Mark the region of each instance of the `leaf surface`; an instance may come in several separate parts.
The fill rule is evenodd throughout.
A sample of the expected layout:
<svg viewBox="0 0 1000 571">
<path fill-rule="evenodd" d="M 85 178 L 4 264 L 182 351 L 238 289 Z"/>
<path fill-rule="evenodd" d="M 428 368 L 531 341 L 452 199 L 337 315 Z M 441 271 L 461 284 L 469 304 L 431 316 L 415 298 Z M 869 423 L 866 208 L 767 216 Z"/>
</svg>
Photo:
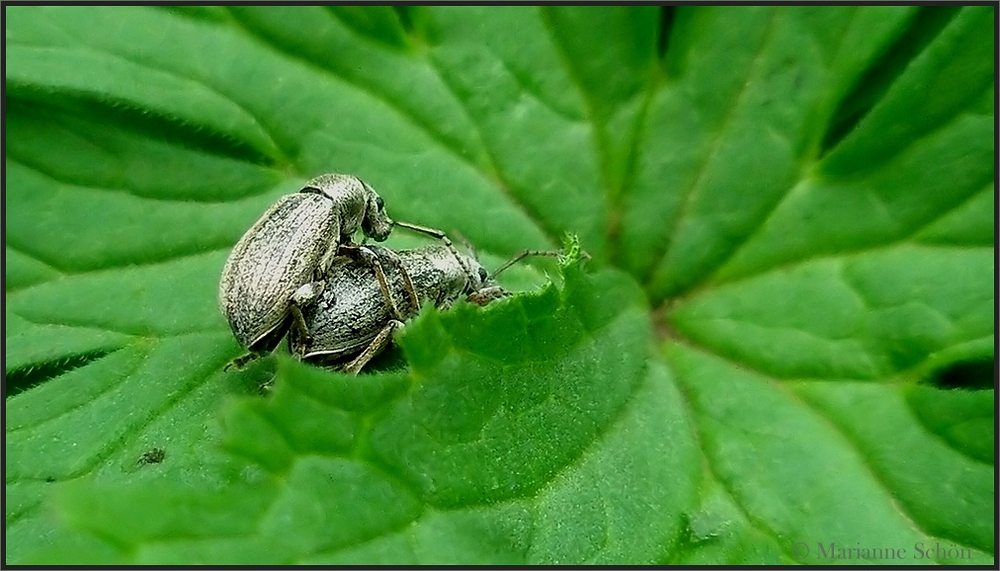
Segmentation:
<svg viewBox="0 0 1000 571">
<path fill-rule="evenodd" d="M 994 564 L 995 7 L 965 7 L 93 7 L 6 7 L 5 458 L 7 563 L 84 564 L 831 564 Z M 369 371 L 355 378 L 301 364 L 280 353 L 236 373 L 222 368 L 241 351 L 216 305 L 219 274 L 233 244 L 271 203 L 319 173 L 354 173 L 380 192 L 391 216 L 466 237 L 490 269 L 524 249 L 556 249 L 565 233 L 576 234 L 591 260 L 584 265 L 531 261 L 500 278 L 520 295 L 480 308 L 461 303 L 444 311 L 425 307 Z M 398 249 L 427 243 L 397 230 L 387 244 Z"/>
</svg>

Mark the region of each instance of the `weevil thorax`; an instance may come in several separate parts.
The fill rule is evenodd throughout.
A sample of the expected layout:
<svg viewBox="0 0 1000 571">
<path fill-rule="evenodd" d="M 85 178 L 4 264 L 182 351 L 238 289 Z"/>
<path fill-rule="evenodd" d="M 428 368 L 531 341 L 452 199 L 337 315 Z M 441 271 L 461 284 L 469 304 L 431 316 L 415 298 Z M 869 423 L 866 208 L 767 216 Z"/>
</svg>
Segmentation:
<svg viewBox="0 0 1000 571">
<path fill-rule="evenodd" d="M 455 295 L 472 293 L 481 289 L 487 285 L 488 273 L 478 261 L 472 257 L 443 246 L 428 248 L 429 257 L 444 277 L 442 286 Z"/>
<path fill-rule="evenodd" d="M 371 187 L 355 176 L 335 173 L 320 175 L 308 181 L 300 192 L 314 192 L 324 195 L 336 205 L 339 211 L 341 242 L 347 242 L 359 228 L 368 236 L 377 241 L 384 241 L 392 231 L 393 223 L 385 212 L 383 200 Z"/>
</svg>

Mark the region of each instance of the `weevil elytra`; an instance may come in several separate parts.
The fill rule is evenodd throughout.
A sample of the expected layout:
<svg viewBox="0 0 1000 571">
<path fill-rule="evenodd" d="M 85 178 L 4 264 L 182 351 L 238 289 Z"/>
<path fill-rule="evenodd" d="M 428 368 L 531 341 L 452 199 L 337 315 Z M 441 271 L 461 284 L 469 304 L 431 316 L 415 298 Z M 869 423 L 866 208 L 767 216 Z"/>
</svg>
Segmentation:
<svg viewBox="0 0 1000 571">
<path fill-rule="evenodd" d="M 420 303 L 428 301 L 443 309 L 464 295 L 468 301 L 483 305 L 510 294 L 492 281 L 496 274 L 490 275 L 475 258 L 457 252 L 450 242 L 410 250 L 394 251 L 378 247 L 362 247 L 378 258 L 393 261 L 383 265 L 388 288 L 392 295 L 387 298 L 372 264 L 357 260 L 343 259 L 330 268 L 328 286 L 313 304 L 302 310 L 308 336 L 293 328 L 289 335 L 289 350 L 304 361 L 341 368 L 347 372 L 356 373 L 391 342 L 393 332 L 418 311 Z M 558 252 L 525 251 L 503 267 L 528 255 L 558 255 Z"/>
<path fill-rule="evenodd" d="M 386 240 L 394 224 L 385 212 L 383 200 L 371 187 L 356 177 L 342 174 L 325 174 L 308 181 L 300 191 L 282 197 L 269 208 L 235 245 L 225 265 L 220 280 L 219 299 L 220 307 L 237 339 L 251 353 L 233 361 L 230 365 L 240 366 L 274 349 L 291 326 L 302 328 L 301 306 L 308 305 L 323 288 L 323 278 L 342 245 L 350 245 L 352 237 L 359 228 L 369 237 L 377 241 Z"/>
</svg>

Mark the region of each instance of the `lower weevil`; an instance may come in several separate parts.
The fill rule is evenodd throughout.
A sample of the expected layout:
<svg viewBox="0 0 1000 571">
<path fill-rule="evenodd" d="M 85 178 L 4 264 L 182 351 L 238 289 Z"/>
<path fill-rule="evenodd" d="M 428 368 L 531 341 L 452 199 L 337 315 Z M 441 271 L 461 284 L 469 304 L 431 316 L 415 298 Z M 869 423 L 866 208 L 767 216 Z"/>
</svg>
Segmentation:
<svg viewBox="0 0 1000 571">
<path fill-rule="evenodd" d="M 444 244 L 397 252 L 379 247 L 361 247 L 377 258 L 391 261 L 385 265 L 384 284 L 370 263 L 346 259 L 331 267 L 327 287 L 313 304 L 302 309 L 307 335 L 294 328 L 289 334 L 289 347 L 291 352 L 307 362 L 338 367 L 349 373 L 356 373 L 391 342 L 393 332 L 418 311 L 421 301 L 429 301 L 439 308 L 445 308 L 464 295 L 466 300 L 483 305 L 510 294 L 492 281 L 496 274 L 522 258 L 531 255 L 558 255 L 558 252 L 524 251 L 491 275 L 472 257 L 459 253 L 442 233 L 406 224 L 410 228 L 431 233 L 446 240 Z"/>
</svg>

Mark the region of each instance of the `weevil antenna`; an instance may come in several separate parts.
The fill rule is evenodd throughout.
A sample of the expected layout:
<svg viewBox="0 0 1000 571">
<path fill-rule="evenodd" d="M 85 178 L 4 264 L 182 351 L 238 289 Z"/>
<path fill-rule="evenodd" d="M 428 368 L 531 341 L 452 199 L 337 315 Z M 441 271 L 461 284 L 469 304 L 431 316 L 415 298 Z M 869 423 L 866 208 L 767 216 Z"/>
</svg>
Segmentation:
<svg viewBox="0 0 1000 571">
<path fill-rule="evenodd" d="M 523 250 L 491 273 L 488 280 L 493 280 L 499 274 L 524 258 L 534 256 L 539 256 L 558 257 L 563 253 L 557 250 L 551 251 L 527 250 Z"/>
<path fill-rule="evenodd" d="M 453 233 L 456 239 L 460 241 L 467 250 L 471 253 L 471 257 L 478 262 L 480 261 L 479 259 L 478 252 L 474 245 L 458 230 L 454 230 Z"/>
</svg>

